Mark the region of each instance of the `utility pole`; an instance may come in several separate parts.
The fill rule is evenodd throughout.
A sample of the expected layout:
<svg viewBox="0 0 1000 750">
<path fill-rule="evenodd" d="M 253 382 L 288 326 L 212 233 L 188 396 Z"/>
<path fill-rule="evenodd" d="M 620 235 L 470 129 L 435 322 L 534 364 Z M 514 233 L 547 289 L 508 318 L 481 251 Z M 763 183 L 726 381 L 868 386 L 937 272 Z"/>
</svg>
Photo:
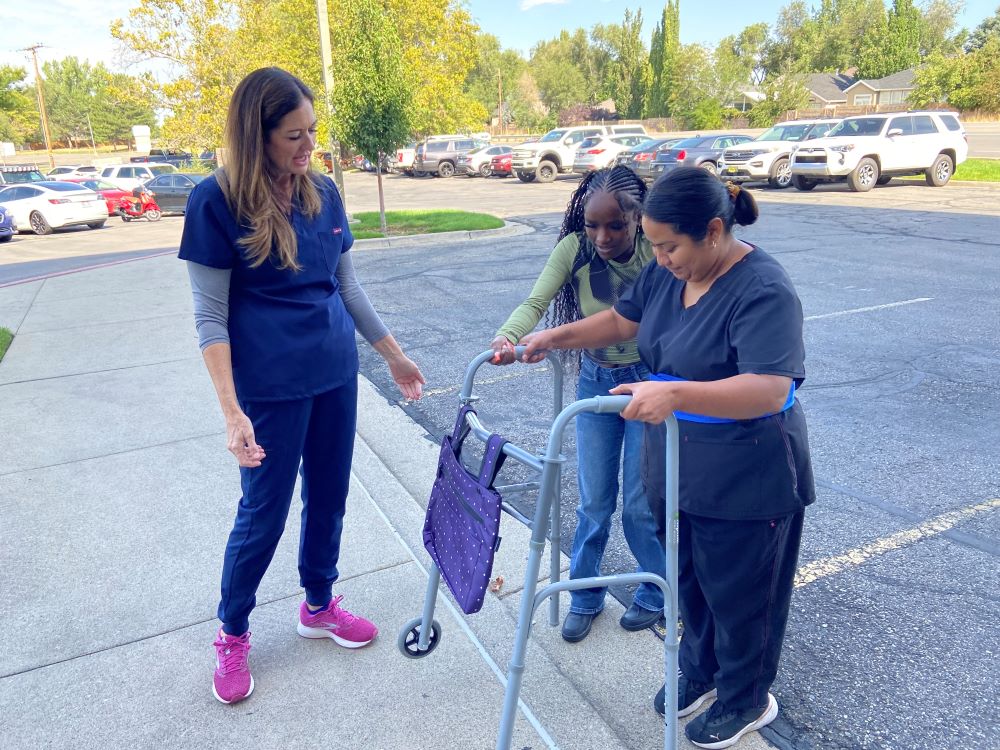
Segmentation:
<svg viewBox="0 0 1000 750">
<path fill-rule="evenodd" d="M 503 107 L 502 80 L 502 74 L 501 69 L 498 64 L 498 126 L 500 134 L 503 134 L 504 130 Z"/>
<path fill-rule="evenodd" d="M 316 0 L 317 11 L 320 36 L 320 46 L 325 93 L 325 100 L 328 119 L 329 133 L 328 145 L 331 155 L 331 163 L 335 182 L 347 212 L 347 202 L 342 170 L 340 162 L 340 147 L 333 134 L 332 123 L 332 99 L 334 83 L 332 73 L 332 58 L 329 25 L 329 18 L 327 0 Z"/>
<path fill-rule="evenodd" d="M 34 68 L 36 89 L 43 133 L 47 152 L 51 169 L 55 167 L 54 158 L 51 145 L 51 139 L 44 99 L 43 86 L 39 70 L 37 58 L 37 50 L 44 45 L 36 44 L 30 47 L 19 50 L 25 52 L 31 52 Z"/>
</svg>

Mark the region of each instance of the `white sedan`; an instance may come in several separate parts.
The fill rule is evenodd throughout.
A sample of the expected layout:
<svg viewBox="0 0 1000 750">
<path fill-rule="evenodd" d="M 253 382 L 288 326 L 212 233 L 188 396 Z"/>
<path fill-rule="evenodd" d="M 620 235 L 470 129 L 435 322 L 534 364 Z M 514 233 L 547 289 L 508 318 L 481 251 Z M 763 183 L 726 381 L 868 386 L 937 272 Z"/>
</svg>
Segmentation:
<svg viewBox="0 0 1000 750">
<path fill-rule="evenodd" d="M 589 172 L 605 168 L 612 165 L 619 154 L 648 140 L 648 135 L 615 135 L 611 136 L 595 136 L 581 142 L 574 155 L 573 172 L 585 175 Z"/>
<path fill-rule="evenodd" d="M 39 235 L 51 234 L 53 229 L 77 225 L 86 225 L 94 230 L 103 227 L 108 217 L 106 201 L 99 194 L 76 183 L 56 181 L 37 182 L 11 185 L 0 190 L 0 205 L 13 215 L 17 225 L 23 231 L 30 230 Z"/>
</svg>

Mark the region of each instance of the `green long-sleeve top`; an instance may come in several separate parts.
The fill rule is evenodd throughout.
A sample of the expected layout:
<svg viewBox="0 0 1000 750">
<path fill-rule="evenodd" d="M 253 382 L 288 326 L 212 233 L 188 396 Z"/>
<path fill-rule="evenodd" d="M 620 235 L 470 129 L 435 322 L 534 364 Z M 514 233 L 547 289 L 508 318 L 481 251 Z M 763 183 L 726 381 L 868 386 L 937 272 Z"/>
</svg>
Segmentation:
<svg viewBox="0 0 1000 750">
<path fill-rule="evenodd" d="M 586 317 L 610 308 L 616 303 L 621 295 L 638 277 L 642 269 L 653 257 L 652 247 L 641 233 L 637 234 L 634 251 L 630 259 L 622 263 L 602 260 L 596 253 L 583 231 L 566 236 L 556 245 L 527 299 L 515 309 L 497 333 L 516 344 L 525 335 L 534 329 L 561 288 L 570 280 L 578 301 L 581 314 Z M 587 354 L 598 363 L 607 366 L 633 365 L 640 360 L 635 339 L 606 347 L 586 350 Z"/>
</svg>

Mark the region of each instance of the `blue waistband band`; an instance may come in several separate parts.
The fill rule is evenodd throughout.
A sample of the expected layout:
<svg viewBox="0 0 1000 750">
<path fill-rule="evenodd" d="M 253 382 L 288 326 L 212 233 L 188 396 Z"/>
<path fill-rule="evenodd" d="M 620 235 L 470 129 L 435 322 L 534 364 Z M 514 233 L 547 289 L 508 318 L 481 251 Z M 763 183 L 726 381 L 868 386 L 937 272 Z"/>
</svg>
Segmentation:
<svg viewBox="0 0 1000 750">
<path fill-rule="evenodd" d="M 726 418 L 722 418 L 679 411 L 674 411 L 674 417 L 679 420 L 709 424 L 726 424 L 749 420 L 741 420 Z M 777 412 L 762 415 L 754 419 L 763 419 L 788 410 L 793 406 L 795 398 L 795 383 L 793 379 L 790 389 L 789 394 L 782 409 Z M 651 373 L 650 381 L 679 382 L 689 382 L 685 379 L 665 373 Z"/>
</svg>

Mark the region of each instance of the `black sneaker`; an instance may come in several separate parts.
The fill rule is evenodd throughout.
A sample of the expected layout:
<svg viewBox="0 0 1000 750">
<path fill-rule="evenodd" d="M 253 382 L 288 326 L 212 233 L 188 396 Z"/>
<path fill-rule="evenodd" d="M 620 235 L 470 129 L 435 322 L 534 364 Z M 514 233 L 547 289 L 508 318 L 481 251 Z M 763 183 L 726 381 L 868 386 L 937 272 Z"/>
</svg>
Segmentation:
<svg viewBox="0 0 1000 750">
<path fill-rule="evenodd" d="M 687 726 L 685 732 L 688 739 L 696 746 L 710 750 L 720 750 L 736 744 L 745 734 L 763 727 L 772 722 L 778 714 L 778 705 L 774 696 L 769 693 L 767 705 L 761 708 L 734 710 L 727 710 L 724 704 L 717 700 L 708 711 L 692 720 Z"/>
<path fill-rule="evenodd" d="M 562 638 L 568 642 L 575 643 L 583 640 L 589 634 L 593 620 L 601 613 L 591 614 L 583 614 L 570 611 L 567 615 L 564 621 L 561 632 Z"/>
<path fill-rule="evenodd" d="M 650 627 L 660 620 L 663 615 L 662 610 L 648 610 L 633 602 L 620 619 L 620 626 L 627 631 L 640 631 Z"/>
<path fill-rule="evenodd" d="M 708 700 L 716 696 L 716 688 L 711 684 L 698 683 L 690 680 L 682 674 L 678 678 L 678 717 L 685 717 L 696 711 Z M 661 687 L 654 699 L 654 708 L 661 715 L 665 714 L 665 688 Z"/>
</svg>

